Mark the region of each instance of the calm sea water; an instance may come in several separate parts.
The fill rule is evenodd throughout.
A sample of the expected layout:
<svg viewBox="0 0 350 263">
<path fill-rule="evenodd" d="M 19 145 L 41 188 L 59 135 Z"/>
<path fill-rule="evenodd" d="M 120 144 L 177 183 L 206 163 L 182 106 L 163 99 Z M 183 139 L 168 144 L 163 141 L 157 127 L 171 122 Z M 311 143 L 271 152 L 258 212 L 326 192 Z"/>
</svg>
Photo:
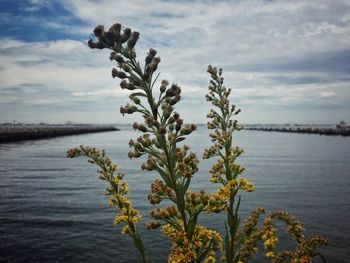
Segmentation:
<svg viewBox="0 0 350 263">
<path fill-rule="evenodd" d="M 107 206 L 107 199 L 104 195 L 105 184 L 97 179 L 96 167 L 86 163 L 84 158 L 68 159 L 64 157 L 67 149 L 82 144 L 105 148 L 110 155 L 119 165 L 120 171 L 125 173 L 129 181 L 131 194 L 135 207 L 145 215 L 140 227 L 147 248 L 150 252 L 154 262 L 166 262 L 166 256 L 169 251 L 169 242 L 162 238 L 158 230 L 152 231 L 144 230 L 144 224 L 152 207 L 146 200 L 150 183 L 157 177 L 153 173 L 139 171 L 140 160 L 128 160 L 127 155 L 129 138 L 138 138 L 138 133 L 124 126 L 121 131 L 83 135 L 0 145 L 0 262 L 138 262 L 138 256 L 129 238 L 120 234 L 120 230 L 113 225 L 115 211 Z M 350 262 L 350 138 L 311 135 L 250 131 L 241 131 L 235 135 L 235 144 L 245 148 L 245 154 L 237 161 L 246 167 L 246 177 L 256 184 L 256 193 L 243 194 L 241 209 L 243 219 L 253 207 L 264 207 L 269 210 L 283 208 L 297 217 L 307 229 L 306 235 L 322 234 L 330 240 L 330 246 L 322 251 L 329 262 Z M 204 148 L 210 144 L 205 127 L 200 127 L 196 136 L 192 135 L 186 143 L 201 156 Z M 208 183 L 210 162 L 201 162 L 201 171 L 195 175 L 192 189 L 197 190 L 202 189 L 213 190 L 213 186 Z M 201 222 L 222 232 L 223 217 L 218 215 L 204 216 Z M 263 262 L 258 258 L 255 262 Z"/>
</svg>

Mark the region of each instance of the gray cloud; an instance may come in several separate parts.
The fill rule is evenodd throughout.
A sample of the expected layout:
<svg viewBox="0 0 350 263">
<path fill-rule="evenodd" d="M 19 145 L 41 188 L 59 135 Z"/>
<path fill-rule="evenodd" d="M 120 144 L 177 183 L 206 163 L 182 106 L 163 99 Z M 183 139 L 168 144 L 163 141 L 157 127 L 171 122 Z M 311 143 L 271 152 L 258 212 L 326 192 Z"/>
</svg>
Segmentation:
<svg viewBox="0 0 350 263">
<path fill-rule="evenodd" d="M 339 73 L 350 74 L 350 49 L 348 50 L 344 50 L 329 52 L 325 52 L 313 53 L 298 57 L 278 57 L 267 59 L 263 59 L 259 61 L 254 61 L 254 63 L 241 64 L 232 66 L 226 66 L 226 68 L 239 71 L 256 72 L 288 72 L 292 71 L 303 72 L 306 74 L 309 72 L 320 72 L 328 74 L 335 73 Z"/>
</svg>

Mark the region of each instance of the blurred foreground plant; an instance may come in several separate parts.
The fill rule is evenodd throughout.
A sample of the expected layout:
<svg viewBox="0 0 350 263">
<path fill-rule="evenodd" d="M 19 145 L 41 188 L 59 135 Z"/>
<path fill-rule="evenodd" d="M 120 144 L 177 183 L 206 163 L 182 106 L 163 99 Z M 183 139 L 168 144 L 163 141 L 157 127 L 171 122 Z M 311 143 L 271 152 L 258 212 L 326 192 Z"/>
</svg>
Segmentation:
<svg viewBox="0 0 350 263">
<path fill-rule="evenodd" d="M 122 29 L 121 24 L 114 24 L 107 32 L 103 26 L 97 26 L 92 37 L 88 43 L 90 48 L 111 49 L 110 60 L 116 62 L 117 68 L 112 68 L 112 77 L 121 79 L 120 88 L 132 91 L 129 96 L 131 103 L 121 107 L 120 111 L 123 115 L 137 113 L 143 117 L 143 123 L 133 123 L 133 128 L 143 134 L 135 140 L 130 140 L 129 144 L 132 149 L 127 156 L 131 158 L 138 158 L 145 155 L 147 160 L 142 164 L 141 169 L 158 173 L 160 177 L 151 184 L 151 192 L 148 196 L 149 202 L 156 208 L 149 213 L 154 219 L 146 224 L 147 229 L 161 228 L 162 233 L 173 242 L 168 262 L 215 262 L 219 256 L 223 262 L 248 262 L 258 250 L 257 243 L 263 240 L 263 246 L 266 251 L 266 258 L 273 262 L 311 262 L 312 258 L 319 254 L 315 250 L 320 246 L 327 245 L 327 241 L 321 237 L 312 237 L 306 240 L 303 234 L 304 229 L 296 219 L 284 211 L 274 211 L 268 214 L 263 221 L 263 225 L 259 228 L 259 217 L 266 212 L 263 208 L 254 209 L 246 220 L 244 225 L 240 226 L 239 206 L 240 202 L 239 191 L 254 192 L 254 185 L 242 176 L 245 169 L 234 161 L 244 152 L 241 148 L 232 145 L 232 133 L 241 129 L 237 121 L 232 118 L 241 111 L 230 104 L 229 97 L 231 90 L 226 88 L 223 84 L 222 70 L 209 65 L 208 72 L 211 77 L 207 99 L 213 106 L 208 115 L 208 129 L 214 130 L 210 135 L 213 145 L 204 152 L 204 159 L 216 157 L 217 161 L 210 170 L 211 183 L 218 184 L 217 191 L 210 193 L 204 191 L 194 192 L 189 190 L 192 177 L 198 172 L 198 158 L 183 141 L 190 134 L 196 130 L 196 124 L 185 124 L 179 114 L 174 110 L 174 106 L 181 100 L 181 88 L 176 84 L 171 84 L 166 80 L 160 81 L 158 93 L 154 90 L 159 74 L 153 77 L 161 60 L 154 49 L 149 50 L 143 68 L 136 58 L 135 46 L 140 34 L 128 28 Z M 109 204 L 119 211 L 115 219 L 115 224 L 125 224 L 121 232 L 131 236 L 143 262 L 152 261 L 146 252 L 136 226 L 141 217 L 128 198 L 128 186 L 123 174 L 117 173 L 117 166 L 102 152 L 90 147 L 81 146 L 68 151 L 68 157 L 87 156 L 90 162 L 99 166 L 100 179 L 109 182 L 107 193 L 110 197 Z M 296 242 L 295 251 L 276 251 L 277 229 L 274 223 L 275 219 L 285 222 L 287 231 Z M 226 221 L 223 227 L 225 231 L 224 239 L 218 232 L 198 224 L 198 217 L 202 214 L 226 213 Z M 169 206 L 159 206 L 163 200 L 168 200 Z"/>
</svg>

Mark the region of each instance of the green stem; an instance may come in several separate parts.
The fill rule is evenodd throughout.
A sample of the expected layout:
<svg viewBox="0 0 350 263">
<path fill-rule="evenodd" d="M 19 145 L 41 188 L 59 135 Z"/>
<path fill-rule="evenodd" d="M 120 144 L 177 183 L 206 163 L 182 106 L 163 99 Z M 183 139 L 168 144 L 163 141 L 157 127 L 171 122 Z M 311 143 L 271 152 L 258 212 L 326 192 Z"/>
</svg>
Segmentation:
<svg viewBox="0 0 350 263">
<path fill-rule="evenodd" d="M 142 262 L 146 263 L 150 263 L 151 262 L 150 258 L 147 259 L 146 257 L 143 243 L 133 223 L 132 222 L 128 222 L 128 225 L 131 232 L 130 231 L 130 236 L 132 237 L 134 244 L 138 250 L 142 260 Z"/>
</svg>

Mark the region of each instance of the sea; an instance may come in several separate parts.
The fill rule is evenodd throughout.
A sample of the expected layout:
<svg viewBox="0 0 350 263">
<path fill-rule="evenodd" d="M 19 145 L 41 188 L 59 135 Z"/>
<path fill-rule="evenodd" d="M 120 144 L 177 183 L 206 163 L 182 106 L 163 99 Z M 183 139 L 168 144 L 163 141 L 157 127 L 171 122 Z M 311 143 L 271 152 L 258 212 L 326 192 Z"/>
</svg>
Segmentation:
<svg viewBox="0 0 350 263">
<path fill-rule="evenodd" d="M 138 226 L 148 254 L 154 262 L 167 262 L 171 242 L 162 236 L 159 229 L 150 231 L 145 229 L 145 224 L 149 219 L 149 212 L 154 208 L 147 200 L 151 182 L 157 178 L 157 174 L 140 170 L 143 158 L 130 160 L 127 156 L 129 150 L 128 141 L 141 135 L 128 125 L 121 125 L 119 131 L 69 136 L 39 140 L 0 144 L 0 262 L 139 262 L 138 254 L 130 238 L 121 234 L 121 226 L 114 226 L 113 221 L 117 211 L 108 205 L 108 199 L 105 195 L 106 183 L 98 179 L 97 168 L 82 157 L 72 159 L 66 158 L 66 150 L 81 145 L 87 145 L 106 150 L 111 159 L 117 163 L 120 171 L 124 173 L 129 183 L 130 196 L 136 209 L 140 211 L 143 217 Z M 319 250 L 330 263 L 350 262 L 350 138 L 344 137 L 242 130 L 234 133 L 234 144 L 243 148 L 245 152 L 236 162 L 246 167 L 245 177 L 254 183 L 256 187 L 255 193 L 242 193 L 240 213 L 242 224 L 252 208 L 263 207 L 270 211 L 277 209 L 283 209 L 299 219 L 306 229 L 305 236 L 323 235 L 330 241 L 329 246 Z M 211 144 L 206 126 L 199 126 L 198 130 L 191 134 L 185 142 L 197 155 L 201 160 L 199 172 L 193 176 L 191 190 L 215 191 L 215 185 L 210 183 L 209 169 L 215 160 L 202 160 L 203 150 Z M 224 216 L 220 214 L 207 215 L 203 213 L 200 223 L 223 234 L 224 228 Z M 282 225 L 278 223 L 281 249 L 295 247 L 295 243 L 289 239 Z M 251 262 L 268 262 L 260 248 L 259 256 L 254 257 Z M 313 262 L 322 262 L 319 257 Z"/>
</svg>

